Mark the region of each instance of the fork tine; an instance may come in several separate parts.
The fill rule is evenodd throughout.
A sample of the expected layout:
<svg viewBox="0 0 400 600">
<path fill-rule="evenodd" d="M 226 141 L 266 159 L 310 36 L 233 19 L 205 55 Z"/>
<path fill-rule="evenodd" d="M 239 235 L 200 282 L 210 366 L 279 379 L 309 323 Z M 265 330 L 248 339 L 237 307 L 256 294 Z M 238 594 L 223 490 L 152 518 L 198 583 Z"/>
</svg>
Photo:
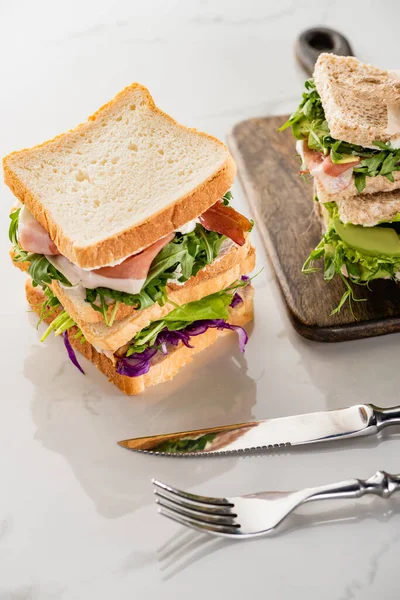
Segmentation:
<svg viewBox="0 0 400 600">
<path fill-rule="evenodd" d="M 227 499 L 223 498 L 215 498 L 203 496 L 200 496 L 183 491 L 168 485 L 155 479 L 152 479 L 152 483 L 157 487 L 174 495 L 189 500 L 203 504 L 208 504 L 216 506 L 233 506 Z"/>
<path fill-rule="evenodd" d="M 180 496 L 167 495 L 155 488 L 154 493 L 157 497 L 165 500 L 172 504 L 189 510 L 193 512 L 205 515 L 222 516 L 232 517 L 233 518 L 237 516 L 231 509 L 234 508 L 234 505 L 222 506 L 210 506 L 193 503 L 192 501 L 186 501 L 181 499 Z"/>
<path fill-rule="evenodd" d="M 165 508 L 160 507 L 158 513 L 170 519 L 183 525 L 203 533 L 211 533 L 211 534 L 223 537 L 235 537 L 240 535 L 237 529 L 227 527 L 208 524 L 199 522 L 187 517 L 172 512 Z"/>
<path fill-rule="evenodd" d="M 240 527 L 234 521 L 235 517 L 214 515 L 210 514 L 199 513 L 190 509 L 187 509 L 181 506 L 170 503 L 161 498 L 156 498 L 156 503 L 160 506 L 169 510 L 176 514 L 190 518 L 196 522 L 208 524 L 225 526 L 235 528 Z"/>
</svg>

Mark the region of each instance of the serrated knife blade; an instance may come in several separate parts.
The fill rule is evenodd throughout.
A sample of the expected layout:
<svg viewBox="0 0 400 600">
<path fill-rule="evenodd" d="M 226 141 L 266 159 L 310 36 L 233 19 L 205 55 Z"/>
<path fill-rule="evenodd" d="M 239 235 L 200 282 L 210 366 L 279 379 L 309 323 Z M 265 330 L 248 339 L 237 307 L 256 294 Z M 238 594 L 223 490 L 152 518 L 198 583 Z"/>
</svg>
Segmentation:
<svg viewBox="0 0 400 600">
<path fill-rule="evenodd" d="M 191 456 L 225 454 L 300 445 L 375 434 L 385 427 L 400 424 L 400 406 L 384 409 L 371 404 L 359 404 L 342 409 L 298 415 L 204 429 L 129 439 L 118 442 L 121 446 L 131 450 L 161 455 Z"/>
</svg>

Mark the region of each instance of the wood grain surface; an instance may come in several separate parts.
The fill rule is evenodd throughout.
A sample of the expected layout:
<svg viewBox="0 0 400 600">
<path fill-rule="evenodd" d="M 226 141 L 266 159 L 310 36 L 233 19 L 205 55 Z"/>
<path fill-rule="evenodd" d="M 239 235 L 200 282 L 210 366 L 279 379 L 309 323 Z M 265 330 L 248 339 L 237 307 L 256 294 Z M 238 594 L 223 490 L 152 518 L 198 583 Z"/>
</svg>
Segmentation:
<svg viewBox="0 0 400 600">
<path fill-rule="evenodd" d="M 303 181 L 299 174 L 299 159 L 295 152 L 295 141 L 289 129 L 279 134 L 278 127 L 286 120 L 287 116 L 251 119 L 237 124 L 229 137 L 228 144 L 238 164 L 239 176 L 253 213 L 257 228 L 261 235 L 278 279 L 289 314 L 295 328 L 303 336 L 314 341 L 335 342 L 388 334 L 400 331 L 400 287 L 391 281 L 374 281 L 370 290 L 363 286 L 354 286 L 356 297 L 367 298 L 366 302 L 353 303 L 355 319 L 346 304 L 338 315 L 329 316 L 331 312 L 338 304 L 345 289 L 343 282 L 337 276 L 329 283 L 324 281 L 322 272 L 306 275 L 301 272 L 302 266 L 311 251 L 321 239 L 321 229 L 313 209 L 312 183 Z"/>
</svg>

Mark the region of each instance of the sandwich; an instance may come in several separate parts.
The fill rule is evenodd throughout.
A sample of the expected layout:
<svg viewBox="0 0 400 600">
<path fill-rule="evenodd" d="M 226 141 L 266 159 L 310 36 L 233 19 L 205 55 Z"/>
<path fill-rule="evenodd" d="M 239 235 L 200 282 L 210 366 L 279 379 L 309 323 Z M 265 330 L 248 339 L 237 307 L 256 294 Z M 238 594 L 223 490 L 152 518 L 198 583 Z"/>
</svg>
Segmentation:
<svg viewBox="0 0 400 600">
<path fill-rule="evenodd" d="M 290 127 L 297 141 L 296 148 L 301 160 L 300 175 L 312 175 L 314 185 L 313 194 L 324 235 L 321 241 L 306 260 L 303 271 L 307 273 L 315 271 L 314 261 L 324 259 L 324 276 L 327 281 L 338 275 L 345 283 L 345 292 L 339 305 L 333 312 L 338 312 L 347 300 L 351 303 L 357 299 L 349 282 L 365 285 L 376 279 L 400 279 L 400 242 L 399 238 L 400 206 L 400 72 L 386 71 L 362 63 L 355 58 L 321 54 L 316 62 L 313 79 L 306 81 L 302 102 L 280 130 Z"/>
<path fill-rule="evenodd" d="M 3 159 L 5 181 L 19 202 L 12 208 L 9 234 L 12 246 L 10 253 L 14 264 L 30 276 L 26 291 L 28 301 L 55 333 L 63 336 L 69 355 L 76 365 L 75 346 L 127 394 L 136 394 L 148 386 L 171 378 L 197 352 L 213 343 L 218 336 L 231 331 L 237 332 L 242 350 L 247 337 L 241 326 L 252 318 L 252 289 L 248 276 L 255 266 L 255 253 L 248 237 L 254 223 L 231 207 L 232 196 L 230 189 L 236 173 L 236 166 L 225 145 L 211 136 L 182 126 L 156 107 L 148 90 L 139 84 L 132 84 L 78 127 L 36 147 L 12 153 Z"/>
</svg>

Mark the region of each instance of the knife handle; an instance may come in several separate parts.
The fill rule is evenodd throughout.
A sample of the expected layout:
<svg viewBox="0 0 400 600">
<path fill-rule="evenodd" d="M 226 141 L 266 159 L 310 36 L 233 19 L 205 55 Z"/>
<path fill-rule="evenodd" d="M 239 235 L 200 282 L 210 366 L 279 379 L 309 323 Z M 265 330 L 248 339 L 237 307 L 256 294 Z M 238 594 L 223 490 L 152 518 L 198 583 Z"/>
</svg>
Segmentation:
<svg viewBox="0 0 400 600">
<path fill-rule="evenodd" d="M 389 408 L 382 408 L 371 404 L 370 405 L 374 412 L 374 418 L 375 416 L 377 430 L 380 431 L 386 427 L 393 425 L 400 425 L 400 406 L 397 406 Z"/>
<path fill-rule="evenodd" d="M 306 502 L 314 500 L 345 498 L 359 498 L 367 494 L 372 494 L 384 498 L 388 498 L 394 493 L 400 490 L 400 474 L 394 475 L 381 471 L 377 471 L 373 476 L 365 480 L 359 479 L 355 479 L 341 482 L 308 490 L 310 493 L 305 500 Z"/>
</svg>

